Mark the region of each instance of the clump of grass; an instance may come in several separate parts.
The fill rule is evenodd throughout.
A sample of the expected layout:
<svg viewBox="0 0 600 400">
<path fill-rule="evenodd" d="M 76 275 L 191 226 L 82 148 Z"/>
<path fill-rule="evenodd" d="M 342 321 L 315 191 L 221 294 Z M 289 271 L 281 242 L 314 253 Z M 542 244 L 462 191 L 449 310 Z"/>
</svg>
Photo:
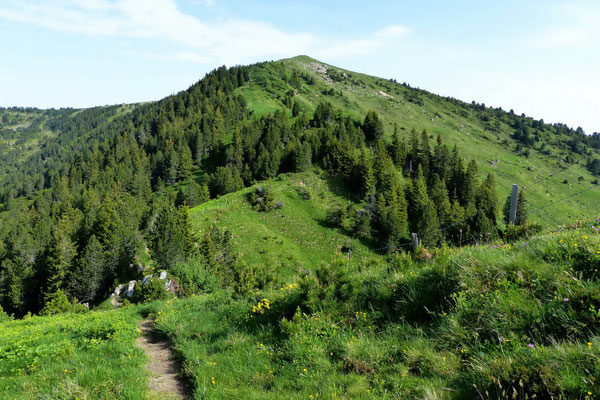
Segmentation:
<svg viewBox="0 0 600 400">
<path fill-rule="evenodd" d="M 541 236 L 519 244 L 482 246 L 462 249 L 442 249 L 431 252 L 431 259 L 423 260 L 406 255 L 392 256 L 387 260 L 339 257 L 310 271 L 305 270 L 284 286 L 234 296 L 222 291 L 178 301 L 162 308 L 156 323 L 159 329 L 171 336 L 199 395 L 214 399 L 235 397 L 256 398 L 366 398 L 533 398 L 591 398 L 599 393 L 598 295 L 600 288 L 598 280 L 585 265 L 594 265 L 600 246 L 600 237 L 587 226 Z"/>
</svg>

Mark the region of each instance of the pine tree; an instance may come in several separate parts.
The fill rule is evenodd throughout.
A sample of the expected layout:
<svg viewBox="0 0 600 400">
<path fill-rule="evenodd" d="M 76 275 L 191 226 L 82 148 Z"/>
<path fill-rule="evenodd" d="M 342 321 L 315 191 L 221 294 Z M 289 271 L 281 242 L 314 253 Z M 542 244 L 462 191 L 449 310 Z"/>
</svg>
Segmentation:
<svg viewBox="0 0 600 400">
<path fill-rule="evenodd" d="M 431 191 L 431 199 L 436 206 L 436 210 L 438 215 L 440 225 L 443 231 L 447 232 L 450 228 L 451 218 L 452 213 L 451 206 L 447 189 L 444 181 L 440 179 L 437 173 L 434 177 L 432 186 Z"/>
<path fill-rule="evenodd" d="M 233 152 L 232 163 L 234 167 L 240 171 L 242 171 L 244 162 L 244 152 L 242 138 L 240 131 L 236 128 L 233 138 Z"/>
<path fill-rule="evenodd" d="M 420 148 L 419 152 L 420 154 L 420 162 L 423 172 L 425 179 L 429 184 L 431 176 L 431 151 L 429 141 L 429 137 L 427 131 L 424 129 L 421 135 Z"/>
<path fill-rule="evenodd" d="M 94 301 L 104 288 L 102 288 L 102 284 L 104 277 L 104 272 L 106 262 L 104 257 L 105 251 L 95 235 L 92 235 L 83 251 L 80 259 L 78 260 L 76 268 L 69 281 L 69 292 L 81 302 L 90 302 Z"/>
<path fill-rule="evenodd" d="M 450 157 L 447 146 L 442 143 L 441 135 L 438 135 L 436 139 L 436 145 L 432 157 L 432 163 L 431 167 L 433 172 L 433 174 L 437 174 L 441 180 L 446 182 L 449 179 L 451 171 L 450 170 Z"/>
<path fill-rule="evenodd" d="M 496 226 L 498 210 L 498 198 L 496 190 L 496 183 L 494 175 L 490 173 L 486 178 L 479 188 L 476 195 L 476 201 L 477 209 L 483 211 L 493 226 Z"/>
<path fill-rule="evenodd" d="M 392 159 L 395 165 L 400 168 L 404 167 L 406 156 L 406 143 L 401 139 L 399 134 L 397 125 L 395 123 L 394 128 L 394 133 L 392 137 L 391 154 Z"/>
<path fill-rule="evenodd" d="M 420 154 L 420 148 L 418 136 L 416 130 L 413 128 L 410 133 L 409 140 L 409 146 L 407 158 L 407 163 L 409 164 L 405 167 L 408 168 L 409 176 L 415 176 L 421 159 Z"/>
<path fill-rule="evenodd" d="M 189 209 L 186 205 L 182 206 L 177 209 L 171 204 L 164 204 L 157 217 L 151 236 L 151 248 L 153 258 L 161 268 L 168 268 L 178 262 L 183 262 L 193 249 L 195 242 L 188 213 Z"/>
<path fill-rule="evenodd" d="M 193 167 L 192 155 L 190 150 L 187 144 L 183 143 L 181 147 L 179 158 L 179 162 L 177 168 L 177 180 L 185 180 L 191 175 Z"/>
<path fill-rule="evenodd" d="M 366 139 L 369 141 L 378 140 L 383 136 L 383 124 L 377 113 L 373 110 L 369 110 L 366 115 L 362 125 L 362 129 Z"/>
<path fill-rule="evenodd" d="M 185 202 L 189 207 L 193 207 L 204 202 L 202 198 L 202 186 L 193 178 L 188 185 L 187 190 L 184 197 Z M 179 205 L 183 204 L 183 202 L 176 204 Z M 207 189 L 208 191 L 208 186 Z"/>
<path fill-rule="evenodd" d="M 525 198 L 524 189 L 520 189 L 517 201 L 517 210 L 515 224 L 521 226 L 526 226 L 528 221 L 527 212 L 527 202 Z"/>
<path fill-rule="evenodd" d="M 417 176 L 413 181 L 410 187 L 409 216 L 411 231 L 417 233 L 422 243 L 428 246 L 434 246 L 438 244 L 441 239 L 439 222 L 435 206 L 428 196 L 427 185 L 422 170 L 419 165 Z"/>
<path fill-rule="evenodd" d="M 54 293 L 65 286 L 65 279 L 71 268 L 74 259 L 77 253 L 76 247 L 72 240 L 62 231 L 55 228 L 51 241 L 46 253 L 45 261 L 47 272 L 47 276 L 43 291 L 43 295 L 45 300 Z"/>
<path fill-rule="evenodd" d="M 476 199 L 476 192 L 478 188 L 478 169 L 476 161 L 472 158 L 467 168 L 459 195 L 459 198 L 467 214 L 467 218 L 471 218 L 476 213 L 477 209 L 475 201 Z"/>
<path fill-rule="evenodd" d="M 364 146 L 361 150 L 361 154 L 355 165 L 354 172 L 354 184 L 359 188 L 359 192 L 363 198 L 373 194 L 375 187 L 375 179 L 373 173 L 372 161 L 368 150 Z"/>
<path fill-rule="evenodd" d="M 199 204 L 201 204 L 210 200 L 210 194 L 209 187 L 206 178 L 201 188 L 200 194 L 199 197 Z"/>
</svg>

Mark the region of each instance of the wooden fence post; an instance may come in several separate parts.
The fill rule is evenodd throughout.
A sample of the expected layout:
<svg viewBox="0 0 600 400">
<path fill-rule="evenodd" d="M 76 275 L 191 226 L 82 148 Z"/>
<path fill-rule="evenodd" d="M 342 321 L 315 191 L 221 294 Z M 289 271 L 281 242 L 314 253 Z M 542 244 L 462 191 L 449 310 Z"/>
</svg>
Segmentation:
<svg viewBox="0 0 600 400">
<path fill-rule="evenodd" d="M 413 251 L 417 251 L 419 245 L 419 241 L 418 236 L 416 233 L 412 233 L 412 243 Z"/>
</svg>

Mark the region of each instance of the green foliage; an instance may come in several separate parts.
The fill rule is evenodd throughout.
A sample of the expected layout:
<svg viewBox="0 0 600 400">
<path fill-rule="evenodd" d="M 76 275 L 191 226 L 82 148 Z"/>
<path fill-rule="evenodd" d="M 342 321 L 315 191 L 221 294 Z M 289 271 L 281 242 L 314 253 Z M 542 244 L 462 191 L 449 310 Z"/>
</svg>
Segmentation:
<svg viewBox="0 0 600 400">
<path fill-rule="evenodd" d="M 105 399 L 124 398 L 142 400 L 147 398 L 147 387 L 146 356 L 135 344 L 138 318 L 135 311 L 121 309 L 102 312 L 92 312 L 84 314 L 58 314 L 46 317 L 28 317 L 22 320 L 0 321 L 0 396 L 4 399 L 17 399 L 30 400 L 46 398 L 65 399 Z"/>
<path fill-rule="evenodd" d="M 250 192 L 249 197 L 250 204 L 251 204 L 259 211 L 264 211 L 262 212 L 270 211 L 274 209 L 278 209 L 282 207 L 283 203 L 275 200 L 275 198 L 271 184 L 266 185 L 268 186 L 256 186 L 252 192 Z"/>
<path fill-rule="evenodd" d="M 52 294 L 49 295 L 44 307 L 40 313 L 42 315 L 50 315 L 64 313 L 83 313 L 89 310 L 88 308 L 81 304 L 80 304 L 74 299 L 70 301 L 65 294 L 65 293 L 59 290 Z"/>
<path fill-rule="evenodd" d="M 332 263 L 323 263 L 313 271 L 302 271 L 298 281 L 262 291 L 248 291 L 233 297 L 223 292 L 190 298 L 161 308 L 156 327 L 171 337 L 180 352 L 198 394 L 214 397 L 281 398 L 302 397 L 379 399 L 437 397 L 453 399 L 476 398 L 481 394 L 486 398 L 590 398 L 600 391 L 596 378 L 600 372 L 597 360 L 600 355 L 597 331 L 600 327 L 597 271 L 600 236 L 586 223 L 579 228 L 537 237 L 524 244 L 468 247 L 460 250 L 444 248 L 434 251 L 429 260 L 414 259 L 407 255 L 398 255 L 384 262 L 374 260 L 337 258 Z M 206 376 L 211 377 L 210 384 L 203 385 Z"/>
<path fill-rule="evenodd" d="M 153 276 L 147 279 L 145 283 L 138 282 L 135 287 L 132 299 L 137 302 L 150 302 L 156 300 L 163 300 L 169 298 L 169 293 L 166 289 L 166 281 Z"/>
<path fill-rule="evenodd" d="M 1 323 L 13 320 L 13 317 L 5 312 L 3 308 L 0 305 L 0 323 Z"/>
<path fill-rule="evenodd" d="M 180 293 L 185 296 L 189 296 L 204 293 L 212 292 L 216 290 L 220 287 L 220 283 L 213 270 L 203 257 L 189 257 L 186 261 L 178 263 L 171 268 L 170 272 L 177 280 Z"/>
<path fill-rule="evenodd" d="M 173 265 L 186 259 L 196 248 L 196 240 L 192 225 L 189 219 L 189 208 L 184 205 L 176 208 L 170 203 L 162 205 L 159 211 L 153 228 L 151 234 L 151 248 L 153 257 L 160 267 L 168 269 Z"/>
<path fill-rule="evenodd" d="M 364 133 L 367 140 L 371 141 L 380 139 L 383 135 L 384 132 L 383 127 L 383 123 L 375 110 L 369 110 L 366 115 L 361 127 Z"/>
</svg>

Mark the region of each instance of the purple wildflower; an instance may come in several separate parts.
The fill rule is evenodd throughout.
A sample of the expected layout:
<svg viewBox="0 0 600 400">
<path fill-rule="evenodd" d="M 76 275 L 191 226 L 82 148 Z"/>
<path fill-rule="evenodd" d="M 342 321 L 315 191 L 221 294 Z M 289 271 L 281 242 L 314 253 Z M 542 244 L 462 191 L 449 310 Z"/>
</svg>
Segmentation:
<svg viewBox="0 0 600 400">
<path fill-rule="evenodd" d="M 563 298 L 563 302 L 567 302 L 570 300 L 567 298 Z"/>
<path fill-rule="evenodd" d="M 535 345 L 533 343 L 529 343 L 528 346 L 530 348 L 535 348 Z"/>
</svg>

